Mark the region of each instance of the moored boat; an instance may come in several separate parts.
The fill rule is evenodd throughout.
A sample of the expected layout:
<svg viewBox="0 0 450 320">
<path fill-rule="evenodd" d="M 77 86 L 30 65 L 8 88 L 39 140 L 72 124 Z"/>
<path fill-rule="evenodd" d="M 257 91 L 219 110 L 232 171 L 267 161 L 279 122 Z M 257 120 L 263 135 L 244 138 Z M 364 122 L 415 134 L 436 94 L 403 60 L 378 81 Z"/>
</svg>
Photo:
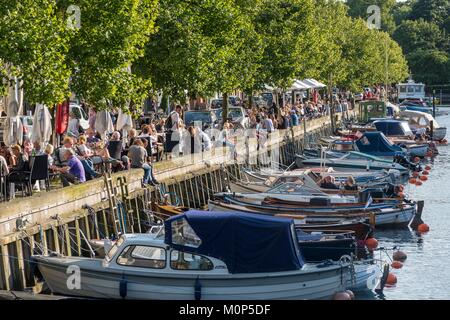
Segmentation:
<svg viewBox="0 0 450 320">
<path fill-rule="evenodd" d="M 331 299 L 335 293 L 344 289 L 349 273 L 349 264 L 339 263 L 307 265 L 302 261 L 296 239 L 293 222 L 291 219 L 234 214 L 219 212 L 210 213 L 206 212 L 190 211 L 165 221 L 164 234 L 124 234 L 108 252 L 104 259 L 76 257 L 52 257 L 40 255 L 32 256 L 52 292 L 73 296 L 116 299 L 124 298 L 133 299 L 181 299 L 185 300 L 202 299 L 238 300 L 243 299 Z M 66 284 L 75 269 L 79 271 L 80 286 L 71 287 Z"/>
</svg>

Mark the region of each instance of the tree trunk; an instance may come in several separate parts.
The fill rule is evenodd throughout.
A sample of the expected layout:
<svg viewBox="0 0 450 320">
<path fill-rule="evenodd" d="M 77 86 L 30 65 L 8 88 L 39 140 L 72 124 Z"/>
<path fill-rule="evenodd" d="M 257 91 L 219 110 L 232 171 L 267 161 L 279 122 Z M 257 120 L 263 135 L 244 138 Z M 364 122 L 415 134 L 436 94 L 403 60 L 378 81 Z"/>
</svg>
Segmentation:
<svg viewBox="0 0 450 320">
<path fill-rule="evenodd" d="M 223 93 L 223 97 L 222 112 L 222 128 L 223 126 L 227 120 L 228 116 L 228 93 Z"/>
<path fill-rule="evenodd" d="M 250 89 L 247 93 L 248 97 L 248 107 L 251 109 L 253 105 L 253 91 L 251 90 Z"/>
</svg>

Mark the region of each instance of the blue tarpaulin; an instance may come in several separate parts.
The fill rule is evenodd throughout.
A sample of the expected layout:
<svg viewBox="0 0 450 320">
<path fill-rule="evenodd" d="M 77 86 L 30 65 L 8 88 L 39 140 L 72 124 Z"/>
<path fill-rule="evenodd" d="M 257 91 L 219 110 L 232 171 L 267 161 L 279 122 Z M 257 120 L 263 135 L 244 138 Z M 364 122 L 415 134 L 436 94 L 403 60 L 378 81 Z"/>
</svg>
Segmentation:
<svg viewBox="0 0 450 320">
<path fill-rule="evenodd" d="M 379 156 L 381 157 L 386 156 L 390 156 L 403 155 L 404 153 L 403 149 L 400 147 L 391 143 L 382 132 L 365 132 L 362 138 L 356 141 L 356 145 L 359 151 L 365 153 L 375 156 Z"/>
<path fill-rule="evenodd" d="M 378 131 L 382 132 L 385 136 L 404 136 L 411 135 L 412 133 L 407 122 L 391 119 L 387 119 L 383 120 L 379 120 L 373 123 Z"/>
<path fill-rule="evenodd" d="M 165 242 L 178 250 L 188 252 L 201 254 L 219 259 L 225 262 L 230 273 L 243 273 L 276 272 L 296 270 L 300 269 L 303 264 L 295 243 L 296 239 L 295 231 L 293 231 L 293 219 L 273 217 L 254 214 L 240 213 L 199 211 L 192 210 L 185 213 L 171 218 L 165 221 Z M 187 246 L 173 243 L 172 225 L 180 221 L 184 218 L 202 242 L 198 247 Z"/>
</svg>

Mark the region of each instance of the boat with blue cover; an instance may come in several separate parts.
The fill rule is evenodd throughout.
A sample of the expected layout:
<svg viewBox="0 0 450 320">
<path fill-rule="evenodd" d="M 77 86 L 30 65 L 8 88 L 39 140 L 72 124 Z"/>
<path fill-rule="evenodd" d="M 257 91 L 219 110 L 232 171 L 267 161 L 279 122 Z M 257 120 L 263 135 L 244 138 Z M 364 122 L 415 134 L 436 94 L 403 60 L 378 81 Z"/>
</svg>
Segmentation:
<svg viewBox="0 0 450 320">
<path fill-rule="evenodd" d="M 397 120 L 391 119 L 386 119 L 384 120 L 378 120 L 373 122 L 373 126 L 387 137 L 394 143 L 406 149 L 409 156 L 413 157 L 417 156 L 420 157 L 424 157 L 428 151 L 429 147 L 428 143 L 418 143 L 413 140 L 414 134 L 406 121 Z"/>
<path fill-rule="evenodd" d="M 76 257 L 34 255 L 33 259 L 52 292 L 70 296 L 115 299 L 137 299 L 192 300 L 196 299 L 217 300 L 322 299 L 331 299 L 335 293 L 345 289 L 349 275 L 349 263 L 333 262 L 318 264 L 307 264 L 303 261 L 292 219 L 255 215 L 220 212 L 191 211 L 167 219 L 164 224 L 163 233 L 151 234 L 126 234 L 121 236 L 108 252 L 104 259 Z M 66 272 L 75 268 L 80 272 L 80 286 L 68 288 L 67 282 L 72 273 Z"/>
</svg>

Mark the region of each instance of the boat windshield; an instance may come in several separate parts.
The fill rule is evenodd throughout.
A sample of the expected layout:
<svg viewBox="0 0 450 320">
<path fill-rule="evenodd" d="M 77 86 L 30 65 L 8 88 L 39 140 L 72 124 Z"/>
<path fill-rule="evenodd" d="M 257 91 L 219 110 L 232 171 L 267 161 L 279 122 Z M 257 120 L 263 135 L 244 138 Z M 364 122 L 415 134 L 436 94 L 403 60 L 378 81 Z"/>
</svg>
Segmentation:
<svg viewBox="0 0 450 320">
<path fill-rule="evenodd" d="M 307 187 L 302 184 L 290 183 L 284 183 L 271 189 L 267 191 L 267 193 L 280 194 L 290 194 L 301 195 L 316 196 L 327 197 L 329 196 L 325 193 L 315 189 Z"/>
<path fill-rule="evenodd" d="M 402 127 L 404 134 L 404 135 L 409 136 L 409 135 L 413 135 L 413 134 L 407 122 L 401 122 L 400 125 Z"/>
<path fill-rule="evenodd" d="M 172 238 L 172 242 L 175 244 L 185 246 L 189 246 L 194 248 L 198 248 L 202 242 L 201 240 L 189 224 L 185 218 L 181 218 L 183 219 L 176 220 L 171 223 Z"/>
<path fill-rule="evenodd" d="M 264 185 L 269 186 L 267 187 L 274 186 L 284 183 L 293 183 L 299 185 L 304 185 L 304 183 L 301 178 L 300 176 L 282 176 L 278 177 L 270 176 L 264 183 Z"/>
<path fill-rule="evenodd" d="M 107 261 L 111 261 L 112 257 L 115 255 L 119 248 L 123 243 L 124 241 L 124 237 L 120 237 L 111 248 L 106 255 L 106 259 Z"/>
</svg>

